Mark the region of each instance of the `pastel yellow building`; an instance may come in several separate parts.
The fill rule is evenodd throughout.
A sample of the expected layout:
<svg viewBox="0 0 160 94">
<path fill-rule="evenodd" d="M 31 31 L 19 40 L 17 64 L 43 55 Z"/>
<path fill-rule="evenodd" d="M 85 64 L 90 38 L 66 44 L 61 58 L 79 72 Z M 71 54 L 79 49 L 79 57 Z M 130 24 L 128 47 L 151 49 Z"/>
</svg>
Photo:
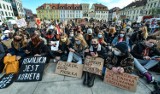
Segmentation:
<svg viewBox="0 0 160 94">
<path fill-rule="evenodd" d="M 42 20 L 60 20 L 60 12 L 58 8 L 58 4 L 43 4 L 43 5 L 37 8 L 36 11 L 37 9 L 37 14 L 38 18 L 40 18 Z"/>
</svg>

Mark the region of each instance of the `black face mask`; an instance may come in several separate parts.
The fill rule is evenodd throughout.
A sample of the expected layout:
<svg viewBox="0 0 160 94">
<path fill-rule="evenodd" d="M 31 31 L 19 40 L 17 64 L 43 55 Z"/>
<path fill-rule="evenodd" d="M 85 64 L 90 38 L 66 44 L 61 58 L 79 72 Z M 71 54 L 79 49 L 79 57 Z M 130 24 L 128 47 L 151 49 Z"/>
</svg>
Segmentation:
<svg viewBox="0 0 160 94">
<path fill-rule="evenodd" d="M 93 48 L 97 48 L 98 44 L 92 44 Z"/>
</svg>

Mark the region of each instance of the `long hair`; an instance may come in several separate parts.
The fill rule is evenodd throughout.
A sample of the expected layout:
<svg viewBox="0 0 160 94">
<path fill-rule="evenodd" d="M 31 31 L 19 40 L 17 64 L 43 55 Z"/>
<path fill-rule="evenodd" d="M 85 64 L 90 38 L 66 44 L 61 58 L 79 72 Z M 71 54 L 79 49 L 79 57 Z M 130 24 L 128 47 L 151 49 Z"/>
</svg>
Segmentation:
<svg viewBox="0 0 160 94">
<path fill-rule="evenodd" d="M 143 30 L 142 34 L 145 40 L 146 38 L 147 40 L 148 34 L 147 27 L 145 26 L 143 27 L 142 28 L 142 32 Z"/>
<path fill-rule="evenodd" d="M 35 33 L 31 35 L 31 40 L 34 46 L 37 47 L 42 41 L 42 39 L 40 39 L 39 35 Z"/>
<path fill-rule="evenodd" d="M 109 30 L 110 35 L 111 34 L 115 34 L 116 32 L 116 31 L 115 27 L 111 27 Z"/>
<path fill-rule="evenodd" d="M 25 40 L 23 35 L 18 33 L 18 32 L 14 34 L 13 37 L 13 41 L 12 41 L 14 48 L 18 50 L 20 48 L 26 47 L 28 42 Z M 19 36 L 22 37 L 21 41 L 17 42 L 15 38 L 15 36 Z"/>
<path fill-rule="evenodd" d="M 60 36 L 60 40 L 58 41 L 60 41 L 60 45 L 62 45 L 63 41 L 62 43 L 61 38 L 66 38 L 66 42 L 65 42 L 68 46 L 70 44 L 70 40 L 68 38 L 67 34 L 63 34 Z"/>
<path fill-rule="evenodd" d="M 88 46 L 84 38 L 85 37 L 80 36 L 76 36 L 75 39 L 77 39 L 81 41 L 81 45 L 84 47 L 87 47 Z"/>
</svg>

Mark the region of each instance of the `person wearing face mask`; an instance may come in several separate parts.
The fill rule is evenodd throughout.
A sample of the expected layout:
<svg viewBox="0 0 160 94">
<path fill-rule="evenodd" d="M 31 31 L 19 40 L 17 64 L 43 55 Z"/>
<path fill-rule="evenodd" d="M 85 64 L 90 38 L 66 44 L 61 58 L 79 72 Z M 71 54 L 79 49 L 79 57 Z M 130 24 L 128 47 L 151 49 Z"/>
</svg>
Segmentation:
<svg viewBox="0 0 160 94">
<path fill-rule="evenodd" d="M 105 48 L 100 44 L 99 43 L 97 38 L 93 38 L 91 41 L 91 43 L 90 48 L 85 51 L 86 55 L 86 59 L 88 55 L 89 56 L 94 57 L 97 58 L 95 57 L 100 57 L 104 59 L 107 57 L 107 53 Z M 87 87 L 92 87 L 94 84 L 94 82 L 96 75 L 91 73 L 85 72 L 84 75 L 85 76 L 83 82 L 83 84 L 89 86 Z"/>
<path fill-rule="evenodd" d="M 75 38 L 75 42 L 71 48 L 69 48 L 70 53 L 69 51 L 69 53 L 67 62 L 73 62 L 71 61 L 76 60 L 78 64 L 82 64 L 82 59 L 84 59 L 84 52 L 87 48 L 88 47 L 86 42 L 83 37 L 77 36 Z"/>
<path fill-rule="evenodd" d="M 85 39 L 88 45 L 90 45 L 91 41 L 93 37 L 93 32 L 91 28 L 90 27 L 87 31 L 87 32 L 84 36 Z"/>
<path fill-rule="evenodd" d="M 74 33 L 72 29 L 71 32 L 69 34 L 69 38 L 71 42 L 72 43 L 76 42 L 75 41 Z"/>
<path fill-rule="evenodd" d="M 104 40 L 103 34 L 104 33 L 100 32 L 98 34 L 98 40 L 101 45 L 106 46 L 107 46 L 107 44 Z"/>
<path fill-rule="evenodd" d="M 123 72 L 128 73 L 132 73 L 134 69 L 134 59 L 132 55 L 128 52 L 127 48 L 127 44 L 125 42 L 121 42 L 119 43 L 115 46 L 116 47 L 112 49 L 112 54 L 111 58 L 112 58 L 110 61 L 110 57 L 109 55 L 105 62 L 106 63 L 106 67 L 112 70 L 113 72 L 118 73 L 125 73 Z"/>
<path fill-rule="evenodd" d="M 160 60 L 160 51 L 155 47 L 155 43 L 157 42 L 155 38 L 153 37 L 148 37 L 147 40 L 146 40 L 143 42 L 137 43 L 134 47 L 132 51 L 133 52 L 131 52 L 134 57 L 134 60 L 135 66 L 140 72 L 140 73 L 146 77 L 148 83 L 152 82 L 154 81 L 154 77 L 148 72 L 148 70 L 157 65 Z"/>
<path fill-rule="evenodd" d="M 129 53 L 131 49 L 130 48 L 129 38 L 125 36 L 125 32 L 123 31 L 121 31 L 119 35 L 113 39 L 112 44 L 114 46 L 115 46 L 119 43 L 122 42 L 126 42 L 128 47 L 128 49 Z"/>
<path fill-rule="evenodd" d="M 53 54 L 57 57 L 55 57 L 55 61 L 53 62 L 56 62 L 60 60 L 65 61 L 66 61 L 68 57 L 69 49 L 72 45 L 71 41 L 69 40 L 66 34 L 62 34 L 62 36 L 60 36 L 59 45 L 58 51 L 57 51 Z"/>
</svg>

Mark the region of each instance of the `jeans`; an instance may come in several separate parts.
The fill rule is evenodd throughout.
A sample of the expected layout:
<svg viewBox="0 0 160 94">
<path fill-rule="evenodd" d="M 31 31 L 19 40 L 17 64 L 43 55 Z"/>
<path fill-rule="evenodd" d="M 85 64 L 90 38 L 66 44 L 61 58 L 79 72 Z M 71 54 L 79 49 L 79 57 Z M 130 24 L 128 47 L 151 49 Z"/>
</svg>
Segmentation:
<svg viewBox="0 0 160 94">
<path fill-rule="evenodd" d="M 68 57 L 67 62 L 72 62 L 73 59 L 79 62 L 76 63 L 81 64 L 82 64 L 82 58 L 74 53 L 73 52 L 69 52 L 69 53 Z"/>
<path fill-rule="evenodd" d="M 159 61 L 153 60 L 143 60 L 134 58 L 134 63 L 136 68 L 143 74 L 149 71 L 147 71 L 147 70 L 153 67 L 159 63 Z"/>
</svg>

